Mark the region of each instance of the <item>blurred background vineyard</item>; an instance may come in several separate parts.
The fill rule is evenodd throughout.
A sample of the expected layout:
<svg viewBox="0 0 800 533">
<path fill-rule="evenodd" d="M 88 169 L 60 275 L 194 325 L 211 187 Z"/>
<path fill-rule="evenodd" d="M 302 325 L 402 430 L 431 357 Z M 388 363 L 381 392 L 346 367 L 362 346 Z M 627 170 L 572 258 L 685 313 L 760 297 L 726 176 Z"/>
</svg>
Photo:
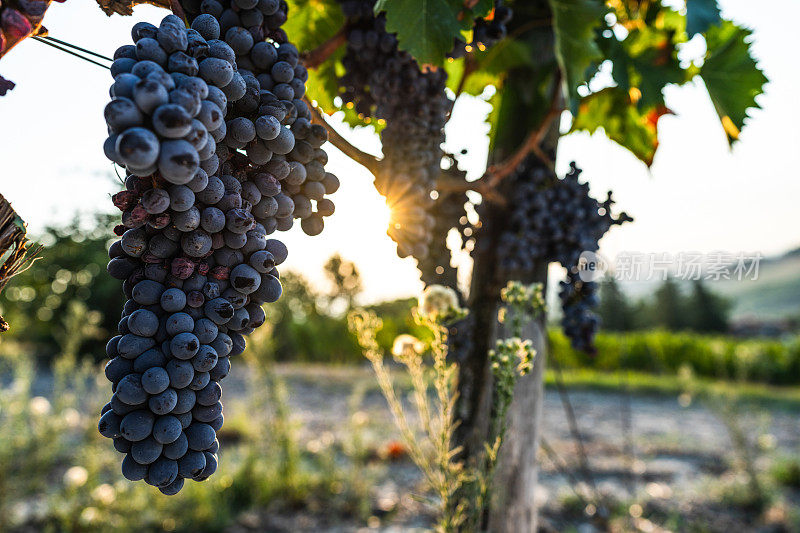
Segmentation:
<svg viewBox="0 0 800 533">
<path fill-rule="evenodd" d="M 179 498 L 163 498 L 144 485 L 125 482 L 118 474 L 118 457 L 96 431 L 96 416 L 108 393 L 102 370 L 105 340 L 114 332 L 123 300 L 118 285 L 104 273 L 112 219 L 104 215 L 49 229 L 37 238 L 47 246 L 33 267 L 17 276 L 0 298 L 1 313 L 13 327 L 1 337 L 0 350 L 0 530 L 49 531 L 74 530 L 284 531 L 323 530 L 335 521 L 337 532 L 397 523 L 404 531 L 430 526 L 429 509 L 412 496 L 421 481 L 394 432 L 383 400 L 346 325 L 346 312 L 362 302 L 361 281 L 357 265 L 335 254 L 325 265 L 327 285 L 313 284 L 296 272 L 283 272 L 284 298 L 268 309 L 270 327 L 256 334 L 225 387 L 226 423 L 220 435 L 223 451 L 219 475 L 203 484 L 192 484 Z M 794 503 L 800 500 L 800 464 L 795 416 L 800 406 L 800 342 L 796 317 L 789 312 L 757 322 L 747 308 L 763 304 L 765 290 L 756 291 L 763 303 L 751 302 L 724 284 L 665 281 L 637 296 L 609 279 L 602 284 L 600 311 L 603 323 L 596 357 L 573 351 L 553 316 L 549 335 L 552 353 L 546 378 L 549 419 L 544 422 L 549 454 L 543 454 L 544 522 L 557 531 L 585 520 L 590 478 L 582 478 L 580 453 L 559 409 L 569 389 L 599 482 L 611 519 L 624 530 L 649 518 L 678 531 L 697 525 L 701 531 L 770 524 L 778 531 L 794 531 L 799 524 Z M 369 305 L 385 321 L 379 339 L 387 353 L 398 334 L 426 335 L 411 319 L 412 298 Z M 796 253 L 764 263 L 765 282 L 785 284 L 772 292 L 782 298 L 798 288 L 784 266 Z M 624 403 L 643 414 L 628 418 L 644 428 L 637 439 L 618 420 Z M 626 456 L 608 443 L 624 436 L 631 448 Z M 685 481 L 687 475 L 692 487 L 679 499 L 673 494 Z M 639 489 L 626 486 L 633 471 L 640 481 Z M 705 502 L 685 508 L 701 491 Z M 694 416 L 708 417 L 703 423 L 690 422 Z M 193 513 L 179 512 L 189 504 Z M 663 467 L 664 456 L 674 463 Z"/>
<path fill-rule="evenodd" d="M 556 359 L 566 368 L 605 371 L 627 370 L 669 376 L 689 368 L 700 377 L 779 385 L 800 384 L 800 314 L 795 293 L 800 290 L 800 273 L 790 267 L 800 259 L 800 252 L 765 261 L 758 281 L 683 282 L 670 278 L 643 291 L 639 286 L 632 297 L 621 284 L 609 276 L 601 283 L 599 312 L 603 331 L 598 339 L 597 357 L 573 351 L 558 330 L 558 306 L 552 306 L 550 337 Z M 116 282 L 104 273 L 113 220 L 112 216 L 99 215 L 93 220 L 77 218 L 68 226 L 48 228 L 39 240 L 47 246 L 34 267 L 18 275 L 8 289 L 0 295 L 0 312 L 13 326 L 3 341 L 16 343 L 45 367 L 61 352 L 71 351 L 96 364 L 105 357 L 103 346 L 116 329 L 124 298 Z M 267 343 L 259 347 L 270 361 L 360 365 L 363 357 L 347 329 L 346 313 L 362 301 L 362 283 L 357 265 L 338 255 L 333 255 L 325 265 L 326 285 L 314 286 L 298 272 L 282 272 L 284 298 L 267 310 L 271 327 Z M 387 351 L 396 336 L 403 333 L 423 335 L 410 316 L 416 300 L 405 298 L 366 306 L 384 319 L 385 327 L 379 339 Z M 75 313 L 84 317 L 81 321 L 86 330 L 78 346 L 70 334 Z M 783 313 L 777 313 L 775 299 L 792 300 L 795 306 L 786 305 Z M 760 307 L 773 309 L 772 315 L 752 310 Z"/>
</svg>

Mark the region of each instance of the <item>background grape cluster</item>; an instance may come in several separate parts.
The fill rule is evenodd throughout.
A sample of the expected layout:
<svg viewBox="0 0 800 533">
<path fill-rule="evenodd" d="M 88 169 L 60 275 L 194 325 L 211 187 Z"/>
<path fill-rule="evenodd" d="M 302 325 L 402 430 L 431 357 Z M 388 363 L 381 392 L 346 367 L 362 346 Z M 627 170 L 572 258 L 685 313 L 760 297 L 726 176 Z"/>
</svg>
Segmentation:
<svg viewBox="0 0 800 533">
<path fill-rule="evenodd" d="M 188 31 L 180 19 L 171 14 L 158 27 L 142 22 L 133 27 L 134 44 L 117 49 L 111 71 L 114 79 L 105 115 L 110 134 L 103 148 L 108 158 L 127 169 L 126 188 L 112 198 L 122 213 L 122 223 L 114 229 L 121 238 L 110 247 L 108 273 L 122 281 L 127 300 L 117 334 L 107 345 L 106 375 L 112 383 L 113 398 L 103 409 L 98 429 L 124 454 L 123 473 L 130 480 L 143 479 L 167 494 L 177 494 L 186 478 L 204 480 L 216 470 L 218 445 L 216 433 L 223 423 L 220 382 L 230 371 L 229 357 L 245 350 L 245 337 L 266 321 L 261 304 L 276 301 L 282 293 L 277 267 L 289 254 L 282 242 L 268 238 L 286 217 L 290 220 L 297 208 L 282 187 L 304 165 L 278 154 L 254 168 L 248 155 L 229 146 L 243 98 L 248 97 L 249 72 L 238 68 L 233 47 L 218 39 L 221 27 L 213 15 L 198 15 Z M 295 135 L 283 120 L 289 115 L 288 106 L 259 89 L 258 96 L 285 112 L 274 128 L 294 145 Z"/>
<path fill-rule="evenodd" d="M 469 52 L 477 48 L 482 51 L 492 46 L 507 36 L 507 24 L 511 19 L 513 15 L 513 11 L 500 0 L 495 0 L 493 4 L 493 10 L 485 17 L 479 17 L 475 19 L 472 36 L 469 43 L 460 39 L 455 42 L 453 50 L 448 57 L 457 58 L 463 57 Z"/>
<path fill-rule="evenodd" d="M 418 267 L 420 271 L 422 280 L 427 286 L 436 284 L 458 289 L 457 274 L 457 269 L 451 265 L 452 254 L 446 243 L 449 233 L 454 229 L 458 231 L 463 249 L 472 237 L 473 230 L 467 218 L 466 206 L 470 201 L 465 191 L 447 190 L 442 189 L 438 190 L 430 211 L 433 221 L 431 229 L 432 240 L 436 245 L 431 246 L 427 256 L 418 260 Z M 455 184 L 466 183 L 466 172 L 459 169 L 454 155 L 446 154 L 446 160 L 449 166 L 440 173 L 454 186 L 450 189 L 456 189 Z"/>
<path fill-rule="evenodd" d="M 346 105 L 353 107 L 359 115 L 385 122 L 381 135 L 385 163 L 375 182 L 376 188 L 386 199 L 393 215 L 387 232 L 397 244 L 399 257 L 413 256 L 418 259 L 427 257 L 432 241 L 431 195 L 441 168 L 443 131 L 452 103 L 445 94 L 446 74 L 443 69 L 424 72 L 410 54 L 399 49 L 396 36 L 386 32 L 384 15 L 375 16 L 373 12 L 374 0 L 345 0 L 341 5 L 347 20 L 347 47 L 343 61 L 346 73 L 340 78 L 341 96 Z"/>
<path fill-rule="evenodd" d="M 625 212 L 615 217 L 611 211 L 614 202 L 610 190 L 605 201 L 600 202 L 589 195 L 589 184 L 579 180 L 581 172 L 573 162 L 565 178 L 558 178 L 554 173 L 540 165 L 531 155 L 513 175 L 513 204 L 510 209 L 508 227 L 501 237 L 499 248 L 501 266 L 509 272 L 533 270 L 535 263 L 556 261 L 569 270 L 567 278 L 562 284 L 560 293 L 564 315 L 562 323 L 565 333 L 577 349 L 592 351 L 594 335 L 599 324 L 591 308 L 597 305 L 594 282 L 580 282 L 578 266 L 581 252 L 597 252 L 599 241 L 611 227 L 632 220 Z"/>
</svg>

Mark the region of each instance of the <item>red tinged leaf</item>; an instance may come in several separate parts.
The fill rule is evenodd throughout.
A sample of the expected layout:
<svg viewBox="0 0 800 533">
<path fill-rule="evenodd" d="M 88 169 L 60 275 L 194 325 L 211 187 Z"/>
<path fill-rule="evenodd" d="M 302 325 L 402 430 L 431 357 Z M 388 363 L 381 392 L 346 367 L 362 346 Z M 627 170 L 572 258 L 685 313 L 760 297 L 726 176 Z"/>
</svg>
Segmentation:
<svg viewBox="0 0 800 533">
<path fill-rule="evenodd" d="M 657 124 L 659 119 L 663 116 L 667 114 L 674 114 L 671 110 L 665 106 L 659 106 L 658 108 L 650 110 L 645 116 L 646 121 L 655 131 L 657 128 Z"/>
<path fill-rule="evenodd" d="M 5 8 L 0 16 L 0 24 L 7 38 L 11 41 L 17 41 L 22 39 L 31 33 L 33 29 L 31 22 L 20 12 L 11 8 Z"/>
<path fill-rule="evenodd" d="M 599 129 L 603 130 L 608 138 L 625 147 L 648 166 L 652 165 L 658 143 L 658 122 L 661 117 L 672 112 L 663 105 L 646 108 L 640 110 L 631 94 L 638 91 L 634 88 L 627 92 L 618 87 L 610 87 L 592 94 L 582 99 L 570 131 L 587 131 L 592 134 Z"/>
</svg>

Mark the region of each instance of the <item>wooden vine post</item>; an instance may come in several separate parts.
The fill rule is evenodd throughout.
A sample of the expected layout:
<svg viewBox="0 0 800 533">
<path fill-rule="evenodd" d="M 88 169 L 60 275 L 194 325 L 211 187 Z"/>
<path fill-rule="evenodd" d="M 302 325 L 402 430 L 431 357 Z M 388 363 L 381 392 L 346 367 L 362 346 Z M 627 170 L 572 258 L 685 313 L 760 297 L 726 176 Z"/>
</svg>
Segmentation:
<svg viewBox="0 0 800 533">
<path fill-rule="evenodd" d="M 551 25 L 521 26 L 524 21 L 550 19 L 550 12 L 547 0 L 533 0 L 515 4 L 515 18 L 509 28 L 510 35 L 516 33 L 538 52 L 534 64 L 516 68 L 509 72 L 502 89 L 496 138 L 490 156 L 491 162 L 503 162 L 494 165 L 494 180 L 491 171 L 485 177 L 496 195 L 503 199 L 513 199 L 515 186 L 514 179 L 505 179 L 505 164 L 516 160 L 515 168 L 531 151 L 543 167 L 551 167 L 559 137 L 559 117 L 563 105 L 561 77 L 554 53 L 554 37 Z M 461 359 L 459 421 L 456 443 L 463 446 L 465 460 L 480 456 L 488 434 L 493 382 L 487 354 L 498 339 L 505 336 L 497 320 L 501 288 L 510 280 L 547 285 L 547 263 L 541 262 L 532 270 L 509 272 L 501 269 L 498 246 L 509 219 L 507 202 L 485 201 L 480 210 L 482 228 L 477 232 L 469 302 L 472 324 L 457 333 L 470 336 L 469 352 Z M 486 524 L 488 531 L 504 533 L 534 532 L 537 528 L 537 515 L 534 497 L 538 471 L 536 456 L 539 444 L 543 396 L 543 377 L 546 360 L 546 318 L 541 316 L 524 327 L 524 336 L 532 340 L 537 351 L 532 372 L 518 381 L 509 413 L 509 428 L 502 446 L 493 484 L 494 489 Z"/>
<path fill-rule="evenodd" d="M 4 197 L 0 194 L 0 293 L 4 289 L 14 275 L 26 269 L 35 259 L 42 247 L 34 244 L 26 237 L 26 228 L 24 223 Z M 0 333 L 7 331 L 10 326 L 0 315 Z"/>
</svg>

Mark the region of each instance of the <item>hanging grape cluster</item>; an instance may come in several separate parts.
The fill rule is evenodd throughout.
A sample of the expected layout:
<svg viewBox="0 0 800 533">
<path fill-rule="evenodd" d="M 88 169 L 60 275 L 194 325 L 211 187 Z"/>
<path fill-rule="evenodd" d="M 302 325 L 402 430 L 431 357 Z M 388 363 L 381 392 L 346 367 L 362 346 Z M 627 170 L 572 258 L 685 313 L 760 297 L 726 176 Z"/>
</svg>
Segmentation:
<svg viewBox="0 0 800 533">
<path fill-rule="evenodd" d="M 581 280 L 578 270 L 574 267 L 567 270 L 567 278 L 559 283 L 559 296 L 562 308 L 562 328 L 565 334 L 570 340 L 573 348 L 591 354 L 595 354 L 594 338 L 599 326 L 599 319 L 594 310 L 598 303 L 598 288 L 595 282 Z"/>
<path fill-rule="evenodd" d="M 581 170 L 572 162 L 569 171 L 562 180 L 531 157 L 520 166 L 514 179 L 513 205 L 510 210 L 507 230 L 502 234 L 499 245 L 499 254 L 502 267 L 508 271 L 531 271 L 536 263 L 555 261 L 568 269 L 568 277 L 560 288 L 564 314 L 563 329 L 577 349 L 591 351 L 598 320 L 592 311 L 596 304 L 596 289 L 593 282 L 581 283 L 578 273 L 580 254 L 585 251 L 596 252 L 599 248 L 599 241 L 611 227 L 633 220 L 624 212 L 616 217 L 610 212 L 614 202 L 610 190 L 604 202 L 599 202 L 589 195 L 589 184 L 579 180 Z"/>
<path fill-rule="evenodd" d="M 464 191 L 447 190 L 443 188 L 438 191 L 430 212 L 433 219 L 433 225 L 431 229 L 432 243 L 429 254 L 424 258 L 419 259 L 418 264 L 422 281 L 427 285 L 443 285 L 458 290 L 457 283 L 457 269 L 451 266 L 451 252 L 446 243 L 448 236 L 453 229 L 457 230 L 461 239 L 461 246 L 465 248 L 472 237 L 473 230 L 467 218 L 466 206 L 469 202 L 468 195 Z M 455 157 L 448 153 L 445 158 L 449 164 L 448 168 L 441 171 L 442 176 L 446 178 L 453 185 L 452 190 L 459 183 L 466 183 L 466 172 L 459 169 Z"/>
<path fill-rule="evenodd" d="M 507 36 L 507 25 L 510 21 L 513 15 L 512 9 L 505 5 L 501 0 L 495 0 L 493 9 L 488 16 L 476 18 L 474 23 L 472 37 L 469 43 L 457 38 L 453 50 L 448 57 L 457 58 L 463 57 L 469 52 L 477 48 L 482 51 L 492 46 Z"/>
<path fill-rule="evenodd" d="M 98 429 L 124 454 L 122 475 L 131 480 L 143 479 L 166 494 L 176 494 L 186 479 L 204 480 L 216 471 L 218 444 L 215 434 L 223 424 L 220 381 L 230 372 L 230 358 L 245 351 L 245 337 L 266 321 L 262 304 L 276 301 L 282 293 L 277 267 L 289 254 L 282 242 L 267 237 L 275 228 L 266 226 L 275 216 L 259 216 L 259 206 L 277 204 L 282 182 L 275 175 L 263 173 L 235 175 L 228 173 L 231 161 L 220 162 L 219 149 L 231 133 L 224 120 L 246 95 L 237 81 L 246 77 L 238 70 L 232 47 L 216 39 L 220 30 L 215 17 L 198 17 L 188 31 L 178 17 L 169 15 L 158 28 L 148 23 L 135 24 L 132 34 L 135 44 L 118 48 L 111 70 L 114 80 L 105 114 L 109 135 L 103 147 L 108 158 L 126 169 L 125 190 L 114 195 L 113 202 L 122 212 L 122 223 L 114 229 L 121 238 L 109 248 L 108 274 L 123 281 L 123 291 L 127 297 L 117 335 L 108 342 L 105 374 L 112 383 L 113 397 L 103 409 Z M 292 164 L 281 158 L 281 169 Z"/>
<path fill-rule="evenodd" d="M 431 195 L 441 168 L 443 131 L 452 103 L 445 94 L 446 74 L 442 69 L 424 72 L 410 54 L 399 49 L 396 36 L 386 32 L 384 15 L 373 15 L 374 0 L 344 0 L 341 5 L 347 20 L 347 47 L 343 62 L 345 73 L 340 80 L 343 101 L 361 115 L 385 123 L 381 136 L 385 163 L 375 182 L 376 189 L 386 198 L 392 213 L 388 234 L 398 243 L 398 255 L 420 259 L 427 256 L 432 242 Z"/>
<path fill-rule="evenodd" d="M 212 46 L 221 48 L 224 43 L 232 52 L 225 58 L 239 66 L 235 77 L 237 101 L 230 103 L 226 124 L 227 134 L 218 149 L 224 171 L 240 180 L 248 179 L 261 185 L 262 189 L 279 189 L 273 194 L 262 193 L 262 201 L 254 204 L 253 215 L 269 232 L 290 230 L 294 219 L 299 219 L 303 231 L 310 236 L 320 234 L 324 227 L 323 218 L 333 214 L 335 206 L 328 196 L 337 191 L 339 182 L 335 175 L 324 171 L 329 157 L 321 147 L 328 140 L 327 132 L 323 126 L 311 123 L 310 110 L 303 99 L 309 71 L 299 62 L 299 51 L 288 40 L 282 26 L 287 20 L 287 3 L 281 0 L 185 0 L 183 6 L 193 26 L 202 31 L 206 28 L 213 28 Z"/>
</svg>

